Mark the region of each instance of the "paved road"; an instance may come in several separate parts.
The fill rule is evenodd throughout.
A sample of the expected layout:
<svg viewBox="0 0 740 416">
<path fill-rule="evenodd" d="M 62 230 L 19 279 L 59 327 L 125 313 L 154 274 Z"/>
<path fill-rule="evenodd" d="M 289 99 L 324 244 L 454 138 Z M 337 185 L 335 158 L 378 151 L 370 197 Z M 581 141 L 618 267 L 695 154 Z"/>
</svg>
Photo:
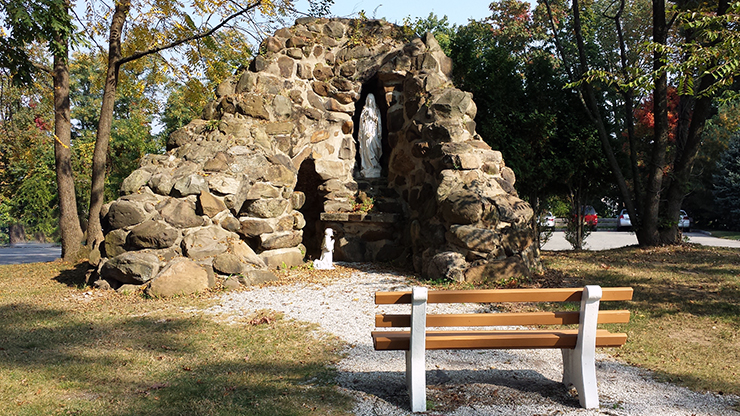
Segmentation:
<svg viewBox="0 0 740 416">
<path fill-rule="evenodd" d="M 53 244 L 26 243 L 9 246 L 4 246 L 0 247 L 0 264 L 17 264 L 41 262 L 51 262 L 61 257 L 61 247 Z"/>
<path fill-rule="evenodd" d="M 634 232 L 616 231 L 610 230 L 608 231 L 597 231 L 593 232 L 586 238 L 585 245 L 585 249 L 592 250 L 603 250 L 639 244 Z M 683 234 L 688 237 L 690 243 L 695 243 L 708 246 L 729 247 L 740 248 L 740 241 L 722 239 L 714 237 L 698 232 L 690 232 Z M 555 231 L 549 241 L 543 246 L 542 250 L 568 250 L 572 249 L 571 245 L 565 240 L 563 231 Z"/>
<path fill-rule="evenodd" d="M 53 261 L 61 257 L 61 247 L 53 244 L 25 243 L 10 247 L 4 246 L 0 247 L 0 264 L 17 264 Z M 602 250 L 633 245 L 637 245 L 637 238 L 633 232 L 595 231 L 586 239 L 586 250 Z M 698 232 L 685 233 L 690 242 L 709 246 L 732 247 L 740 248 L 740 241 L 721 239 Z M 543 246 L 543 250 L 570 250 L 571 246 L 564 238 L 564 231 L 555 231 L 549 242 Z"/>
</svg>

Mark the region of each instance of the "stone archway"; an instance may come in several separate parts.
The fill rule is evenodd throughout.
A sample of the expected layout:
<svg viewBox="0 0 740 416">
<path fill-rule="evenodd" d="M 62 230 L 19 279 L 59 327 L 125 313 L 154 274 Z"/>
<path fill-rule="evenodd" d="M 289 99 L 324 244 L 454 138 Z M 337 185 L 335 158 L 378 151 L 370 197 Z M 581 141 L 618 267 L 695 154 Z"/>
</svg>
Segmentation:
<svg viewBox="0 0 740 416">
<path fill-rule="evenodd" d="M 471 94 L 455 89 L 450 80 L 451 64 L 431 34 L 409 40 L 401 28 L 383 21 L 305 18 L 265 39 L 249 68 L 224 81 L 216 90 L 217 98 L 208 104 L 201 120 L 196 120 L 169 136 L 166 155 L 148 155 L 122 185 L 123 197 L 106 207 L 106 254 L 100 274 L 110 279 L 145 282 L 155 279 L 175 259 L 184 259 L 219 275 L 255 275 L 254 271 L 301 264 L 313 230 L 331 226 L 339 231 L 335 258 L 353 261 L 394 261 L 411 265 L 425 277 L 476 280 L 507 270 L 517 275 L 538 267 L 538 253 L 529 224 L 533 210 L 516 196 L 513 171 L 506 167 L 500 153 L 490 148 L 475 131 L 475 106 Z M 366 93 L 375 92 L 383 116 L 384 169 L 381 184 L 362 182 L 356 176 L 356 116 Z M 357 196 L 376 185 L 372 211 L 358 210 Z"/>
</svg>

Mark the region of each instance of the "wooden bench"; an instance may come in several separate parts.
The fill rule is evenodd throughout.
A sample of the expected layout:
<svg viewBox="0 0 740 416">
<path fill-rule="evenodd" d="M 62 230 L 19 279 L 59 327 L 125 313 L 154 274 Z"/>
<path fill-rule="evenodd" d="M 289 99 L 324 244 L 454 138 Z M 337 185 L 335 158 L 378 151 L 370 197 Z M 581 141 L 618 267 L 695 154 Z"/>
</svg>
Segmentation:
<svg viewBox="0 0 740 416">
<path fill-rule="evenodd" d="M 552 348 L 561 349 L 563 358 L 563 384 L 576 387 L 581 406 L 585 408 L 599 408 L 595 369 L 595 347 L 618 347 L 625 344 L 627 335 L 596 328 L 598 323 L 627 323 L 631 313 L 626 310 L 599 311 L 599 301 L 626 301 L 632 299 L 633 289 L 629 287 L 604 288 L 591 285 L 581 288 L 474 290 L 446 291 L 429 291 L 425 288 L 413 288 L 411 292 L 375 292 L 375 304 L 411 304 L 411 314 L 376 314 L 376 327 L 409 328 L 405 330 L 384 330 L 371 332 L 375 350 L 406 350 L 406 380 L 413 412 L 426 412 L 426 391 L 425 350 L 438 349 L 529 349 Z M 426 314 L 426 303 L 491 303 L 514 302 L 569 302 L 580 302 L 580 311 L 449 314 Z M 546 329 L 460 329 L 467 327 L 524 326 L 566 325 L 578 325 L 577 329 L 562 328 Z M 427 327 L 458 327 L 454 330 L 427 330 Z"/>
</svg>

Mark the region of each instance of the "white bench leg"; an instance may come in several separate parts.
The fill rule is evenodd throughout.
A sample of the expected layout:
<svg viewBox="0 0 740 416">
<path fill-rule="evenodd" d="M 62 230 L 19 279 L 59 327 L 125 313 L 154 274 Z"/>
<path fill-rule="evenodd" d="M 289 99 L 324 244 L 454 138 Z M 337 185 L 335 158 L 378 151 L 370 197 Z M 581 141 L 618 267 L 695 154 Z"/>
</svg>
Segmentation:
<svg viewBox="0 0 740 416">
<path fill-rule="evenodd" d="M 582 360 L 581 357 L 576 350 L 562 349 L 564 371 L 563 372 L 563 382 L 567 387 L 574 386 L 578 393 L 579 400 L 581 407 L 588 409 L 599 408 L 598 392 L 595 371 L 595 361 Z"/>
<path fill-rule="evenodd" d="M 603 292 L 599 286 L 585 286 L 582 296 L 578 338 L 575 350 L 562 349 L 563 361 L 563 383 L 567 386 L 574 386 L 578 392 L 580 405 L 584 408 L 599 408 L 599 403 L 595 367 L 595 344 L 599 303 Z"/>
<path fill-rule="evenodd" d="M 411 401 L 411 408 L 412 412 L 426 412 L 426 388 L 425 355 L 426 348 L 425 341 L 427 288 L 412 288 L 412 303 L 410 337 L 410 346 L 409 351 L 406 351 L 406 374 L 407 386 Z"/>
</svg>

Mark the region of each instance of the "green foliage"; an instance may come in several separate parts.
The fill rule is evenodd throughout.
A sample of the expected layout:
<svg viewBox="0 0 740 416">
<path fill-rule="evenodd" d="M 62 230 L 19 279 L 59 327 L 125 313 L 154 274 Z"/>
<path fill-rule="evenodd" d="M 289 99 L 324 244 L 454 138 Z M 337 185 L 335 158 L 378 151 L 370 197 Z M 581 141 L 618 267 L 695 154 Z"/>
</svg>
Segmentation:
<svg viewBox="0 0 740 416">
<path fill-rule="evenodd" d="M 560 195 L 553 195 L 547 198 L 543 204 L 543 208 L 552 212 L 556 217 L 560 218 L 564 218 L 570 215 L 572 208 L 568 200 Z"/>
<path fill-rule="evenodd" d="M 331 14 L 331 6 L 334 5 L 334 0 L 309 0 L 309 6 L 308 15 L 315 17 L 329 17 Z"/>
<path fill-rule="evenodd" d="M 11 73 L 13 82 L 17 85 L 30 85 L 33 81 L 38 69 L 33 63 L 32 55 L 29 51 L 29 46 L 37 41 L 47 43 L 52 55 L 66 57 L 67 47 L 66 42 L 72 37 L 74 26 L 68 11 L 69 5 L 63 0 L 0 0 L 0 16 L 3 22 L 0 39 L 0 68 L 7 68 Z M 4 32 L 7 28 L 10 33 Z"/>
<path fill-rule="evenodd" d="M 740 134 L 733 136 L 727 150 L 722 156 L 718 164 L 718 170 L 714 177 L 714 194 L 716 207 L 724 221 L 724 225 L 735 230 L 740 230 Z"/>
<path fill-rule="evenodd" d="M 455 34 L 456 25 L 450 26 L 446 15 L 440 19 L 436 14 L 431 12 L 426 18 L 417 18 L 413 20 L 409 17 L 404 18 L 403 23 L 403 29 L 408 38 L 419 37 L 428 32 L 432 33 L 446 55 L 450 55 L 451 51 L 451 41 Z"/>
<path fill-rule="evenodd" d="M 161 138 L 151 134 L 151 125 L 159 110 L 160 103 L 156 100 L 161 83 L 165 80 L 157 71 L 157 61 L 142 59 L 137 65 L 124 66 L 120 73 L 118 89 L 111 134 L 108 170 L 105 186 L 105 200 L 117 199 L 122 181 L 139 166 L 140 157 L 148 153 L 161 153 L 164 149 Z M 86 54 L 76 53 L 70 64 L 72 115 L 77 122 L 73 130 L 74 159 L 73 165 L 78 179 L 75 184 L 78 197 L 78 209 L 82 214 L 87 211 L 90 186 L 90 174 L 99 112 L 102 100 L 104 70 L 106 63 L 104 56 L 97 54 Z"/>
<path fill-rule="evenodd" d="M 57 232 L 57 203 L 55 167 L 52 142 L 51 123 L 46 116 L 51 112 L 48 91 L 41 85 L 31 88 L 14 86 L 9 77 L 0 76 L 0 226 L 4 227 L 13 224 L 22 224 L 29 234 L 40 234 L 51 239 Z"/>
<path fill-rule="evenodd" d="M 16 222 L 24 225 L 27 233 L 32 234 L 38 233 L 46 237 L 54 237 L 57 233 L 58 224 L 57 215 L 57 200 L 53 154 L 47 146 L 48 151 L 43 154 L 36 166 L 22 181 L 10 200 L 10 215 Z"/>
<path fill-rule="evenodd" d="M 161 139 L 166 139 L 171 133 L 187 124 L 193 119 L 200 118 L 204 108 L 207 103 L 210 96 L 207 92 L 208 90 L 202 82 L 197 79 L 192 79 L 183 84 L 173 84 L 168 97 L 165 108 L 160 121 L 164 124 L 164 128 L 160 135 Z"/>
<path fill-rule="evenodd" d="M 9 230 L 9 226 L 14 222 L 11 217 L 9 213 L 10 208 L 8 204 L 4 203 L 4 201 L 0 200 L 0 245 L 5 245 L 9 244 L 10 239 Z"/>
<path fill-rule="evenodd" d="M 353 210 L 356 212 L 362 212 L 366 213 L 372 210 L 374 206 L 374 199 L 371 197 L 367 197 L 355 203 L 354 202 Z"/>
<path fill-rule="evenodd" d="M 714 183 L 714 177 L 718 172 L 718 163 L 722 155 L 727 149 L 731 138 L 740 131 L 740 100 L 725 101 L 717 107 L 717 112 L 707 123 L 702 136 L 702 146 L 695 161 L 689 193 L 684 201 L 683 208 L 691 213 L 698 227 L 709 227 L 714 228 L 727 226 L 723 220 L 724 215 L 717 209 L 717 204 L 713 197 Z"/>
<path fill-rule="evenodd" d="M 501 151 L 507 164 L 516 174 L 518 192 L 534 204 L 550 195 L 570 193 L 574 187 L 579 186 L 597 193 L 600 186 L 607 181 L 605 163 L 593 126 L 581 109 L 580 97 L 576 93 L 563 89 L 568 79 L 557 61 L 552 58 L 546 44 L 535 41 L 542 37 L 543 29 L 538 26 L 539 18 L 520 2 L 509 1 L 495 5 L 491 18 L 457 28 L 451 43 L 451 57 L 455 63 L 453 77 L 457 87 L 473 93 L 477 107 L 476 130 L 491 147 Z"/>
</svg>

